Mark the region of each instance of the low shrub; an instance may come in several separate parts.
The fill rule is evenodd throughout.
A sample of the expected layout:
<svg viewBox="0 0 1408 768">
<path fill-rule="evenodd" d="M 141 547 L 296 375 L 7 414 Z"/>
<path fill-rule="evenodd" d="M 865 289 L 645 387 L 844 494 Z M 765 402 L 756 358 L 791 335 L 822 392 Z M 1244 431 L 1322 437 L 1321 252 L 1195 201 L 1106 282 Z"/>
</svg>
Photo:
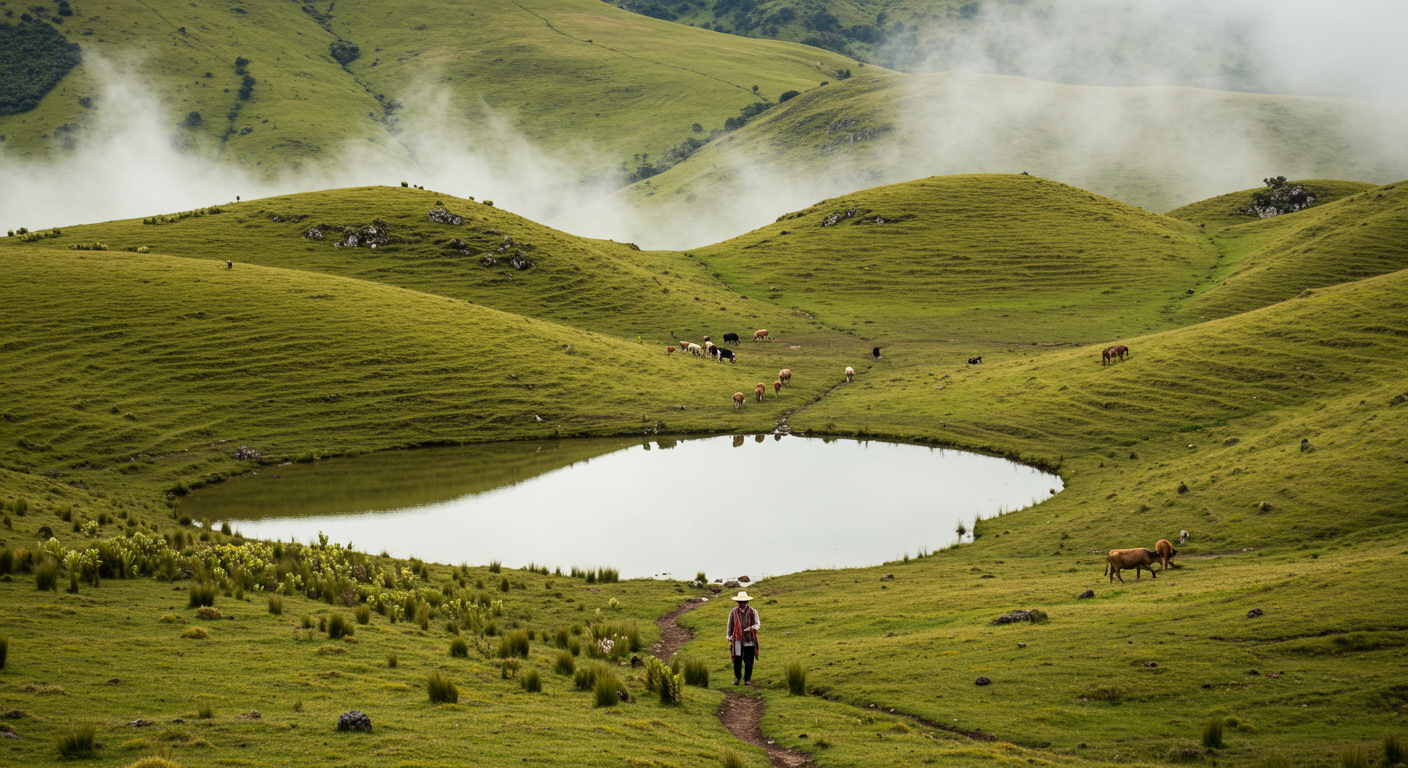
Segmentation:
<svg viewBox="0 0 1408 768">
<path fill-rule="evenodd" d="M 4 669 L 8 652 L 8 639 L 4 636 L 0 634 L 0 670 Z"/>
<path fill-rule="evenodd" d="M 800 661 L 795 660 L 788 663 L 785 667 L 785 672 L 789 693 L 796 696 L 806 696 L 806 670 Z"/>
<path fill-rule="evenodd" d="M 342 615 L 339 613 L 331 616 L 327 621 L 327 630 L 329 639 L 340 639 L 344 637 L 353 635 L 353 625 Z"/>
<path fill-rule="evenodd" d="M 530 643 L 527 630 L 513 630 L 500 635 L 499 652 L 499 658 L 505 658 L 514 657 L 527 658 L 529 654 Z"/>
<path fill-rule="evenodd" d="M 575 660 L 572 654 L 568 651 L 564 649 L 557 654 L 554 666 L 554 671 L 563 675 L 572 675 L 575 670 Z M 3 657 L 0 655 L 0 668 L 3 668 Z"/>
<path fill-rule="evenodd" d="M 1258 764 L 1259 768 L 1293 768 L 1291 761 L 1282 754 L 1273 752 L 1264 756 Z"/>
<path fill-rule="evenodd" d="M 423 631 L 428 629 L 430 614 L 429 606 L 424 603 L 419 603 L 416 608 L 415 613 L 415 621 Z"/>
<path fill-rule="evenodd" d="M 398 658 L 396 652 L 388 652 L 386 656 L 386 664 L 388 668 L 396 668 L 398 665 Z"/>
<path fill-rule="evenodd" d="M 701 659 L 687 659 L 682 666 L 682 671 L 684 682 L 689 685 L 705 688 L 709 688 L 709 672 L 707 664 Z"/>
<path fill-rule="evenodd" d="M 427 678 L 427 687 L 429 699 L 432 703 L 457 703 L 459 696 L 458 690 L 454 683 L 438 671 L 432 671 Z"/>
<path fill-rule="evenodd" d="M 179 764 L 167 758 L 153 755 L 149 755 L 139 759 L 135 762 L 128 765 L 124 768 L 180 768 Z"/>
<path fill-rule="evenodd" d="M 542 683 L 541 676 L 537 669 L 530 668 L 520 676 L 520 683 L 524 690 L 530 693 L 538 693 L 542 692 Z"/>
<path fill-rule="evenodd" d="M 614 706 L 619 702 L 617 692 L 620 685 L 616 675 L 608 669 L 600 668 L 597 672 L 592 690 L 594 695 L 594 704 L 598 707 L 607 707 Z"/>
<path fill-rule="evenodd" d="M 196 612 L 197 618 L 209 620 L 217 620 L 223 618 L 223 614 L 217 609 L 210 607 L 201 607 Z"/>
<path fill-rule="evenodd" d="M 369 625 L 371 614 L 371 608 L 365 604 L 361 604 L 354 609 L 354 613 L 357 623 L 363 625 Z"/>
<path fill-rule="evenodd" d="M 213 606 L 217 592 L 217 587 L 214 583 L 208 582 L 200 582 L 192 584 L 188 591 L 188 607 L 195 608 Z"/>
<path fill-rule="evenodd" d="M 501 562 L 496 560 L 489 562 L 488 568 L 489 572 L 497 574 L 501 572 Z"/>
<path fill-rule="evenodd" d="M 35 566 L 34 571 L 36 586 L 39 591 L 52 591 L 57 589 L 57 585 L 58 563 L 46 557 L 39 565 Z"/>
<path fill-rule="evenodd" d="M 1346 746 L 1339 751 L 1339 761 L 1342 768 L 1369 768 L 1370 761 L 1367 749 L 1361 744 L 1352 744 Z"/>
<path fill-rule="evenodd" d="M 270 594 L 267 599 L 268 608 L 268 612 L 273 615 L 281 615 L 283 612 L 283 600 L 282 596 L 275 594 Z"/>
<path fill-rule="evenodd" d="M 213 712 L 213 707 L 211 703 L 207 701 L 203 701 L 198 704 L 197 717 L 201 719 L 211 719 L 214 717 Z"/>
<path fill-rule="evenodd" d="M 1204 727 L 1202 734 L 1202 745 L 1210 749 L 1219 749 L 1224 746 L 1223 737 L 1224 720 L 1220 717 L 1211 719 Z"/>
<path fill-rule="evenodd" d="M 189 639 L 197 639 L 201 640 L 208 639 L 209 635 L 208 631 L 201 627 L 190 627 L 183 631 L 181 637 Z"/>
<path fill-rule="evenodd" d="M 652 656 L 646 659 L 645 681 L 647 689 L 658 693 L 661 704 L 674 704 L 682 701 L 683 675 L 674 672 L 656 657 Z"/>
<path fill-rule="evenodd" d="M 94 726 L 85 724 L 74 726 L 60 735 L 58 742 L 58 751 L 61 756 L 68 759 L 91 756 L 95 750 L 96 736 L 96 730 Z"/>
<path fill-rule="evenodd" d="M 590 691 L 594 689 L 598 674 L 599 674 L 607 669 L 599 663 L 593 663 L 588 665 L 577 668 L 574 675 L 574 687 L 580 691 Z"/>
<path fill-rule="evenodd" d="M 451 641 L 449 648 L 450 657 L 463 658 L 468 658 L 468 645 L 464 639 L 457 637 Z"/>
</svg>

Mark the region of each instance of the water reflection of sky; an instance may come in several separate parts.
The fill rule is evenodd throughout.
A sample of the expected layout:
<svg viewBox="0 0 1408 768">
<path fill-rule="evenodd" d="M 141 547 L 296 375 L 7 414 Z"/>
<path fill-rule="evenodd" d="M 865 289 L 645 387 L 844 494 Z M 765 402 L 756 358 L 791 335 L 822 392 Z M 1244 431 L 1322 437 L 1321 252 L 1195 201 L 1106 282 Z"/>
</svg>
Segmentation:
<svg viewBox="0 0 1408 768">
<path fill-rule="evenodd" d="M 666 575 L 686 580 L 702 569 L 712 577 L 761 577 L 817 568 L 866 566 L 944 547 L 956 541 L 956 526 L 1030 505 L 1062 487 L 1058 477 L 1001 459 L 956 451 L 880 442 L 789 437 L 779 441 L 724 437 L 680 441 L 667 450 L 653 444 L 610 453 L 491 491 L 389 512 L 325 516 L 233 521 L 246 537 L 311 541 L 320 533 L 363 550 L 451 564 L 501 561 L 505 566 L 616 567 L 624 577 Z"/>
</svg>

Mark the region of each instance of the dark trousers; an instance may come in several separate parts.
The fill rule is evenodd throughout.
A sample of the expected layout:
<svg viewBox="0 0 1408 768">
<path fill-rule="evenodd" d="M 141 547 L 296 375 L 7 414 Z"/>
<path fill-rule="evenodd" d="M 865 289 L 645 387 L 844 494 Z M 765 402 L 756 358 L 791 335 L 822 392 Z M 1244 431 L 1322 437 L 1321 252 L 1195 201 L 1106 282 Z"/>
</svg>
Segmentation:
<svg viewBox="0 0 1408 768">
<path fill-rule="evenodd" d="M 745 682 L 750 681 L 755 657 L 756 646 L 750 645 L 744 645 L 742 648 L 743 652 L 741 656 L 735 656 L 733 659 L 733 664 L 735 675 L 735 680 L 740 678 Z"/>
</svg>

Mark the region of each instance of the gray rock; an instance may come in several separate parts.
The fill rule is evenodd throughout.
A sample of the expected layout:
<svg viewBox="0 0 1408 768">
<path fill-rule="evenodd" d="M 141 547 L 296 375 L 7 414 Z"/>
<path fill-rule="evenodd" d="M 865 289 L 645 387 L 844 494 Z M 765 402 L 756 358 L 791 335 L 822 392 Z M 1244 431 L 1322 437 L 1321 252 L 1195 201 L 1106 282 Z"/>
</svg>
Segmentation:
<svg viewBox="0 0 1408 768">
<path fill-rule="evenodd" d="M 984 686 L 988 685 L 992 682 L 988 677 L 984 676 L 979 676 L 975 681 L 975 685 Z"/>
<path fill-rule="evenodd" d="M 1079 595 L 1078 595 L 1077 599 L 1087 599 L 1092 598 L 1096 595 L 1092 590 L 1088 589 Z"/>
<path fill-rule="evenodd" d="M 1261 608 L 1255 608 L 1250 610 L 1247 614 L 1247 618 L 1253 618 L 1261 616 L 1265 613 Z"/>
<path fill-rule="evenodd" d="M 338 717 L 337 730 L 342 731 L 372 731 L 372 725 L 369 716 L 360 711 L 354 710 L 345 712 Z"/>
</svg>

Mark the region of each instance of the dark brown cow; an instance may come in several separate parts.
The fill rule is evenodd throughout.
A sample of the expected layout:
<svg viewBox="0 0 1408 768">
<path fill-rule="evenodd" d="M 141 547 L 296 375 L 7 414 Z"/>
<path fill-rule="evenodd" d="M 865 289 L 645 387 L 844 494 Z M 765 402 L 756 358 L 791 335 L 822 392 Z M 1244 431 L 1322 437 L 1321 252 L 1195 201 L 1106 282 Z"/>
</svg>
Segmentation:
<svg viewBox="0 0 1408 768">
<path fill-rule="evenodd" d="M 1110 576 L 1110 583 L 1117 577 L 1123 583 L 1120 573 L 1121 569 L 1135 568 L 1137 580 L 1144 568 L 1150 570 L 1152 579 L 1157 577 L 1151 565 L 1158 561 L 1158 554 L 1152 550 L 1145 548 L 1136 548 L 1132 549 L 1120 549 L 1110 550 L 1107 557 L 1106 573 Z"/>
<path fill-rule="evenodd" d="M 1112 346 L 1107 348 L 1102 351 L 1102 366 L 1112 363 L 1115 359 L 1124 360 L 1129 354 L 1129 350 L 1127 346 L 1121 344 Z"/>
<path fill-rule="evenodd" d="M 780 396 L 780 390 L 782 387 L 782 382 L 779 380 L 775 380 L 773 383 L 773 388 L 775 393 L 775 397 Z"/>
<path fill-rule="evenodd" d="M 1177 555 L 1177 551 L 1169 541 L 1165 539 L 1161 539 L 1156 542 L 1155 550 L 1161 564 L 1161 570 L 1167 570 L 1171 559 Z"/>
</svg>

